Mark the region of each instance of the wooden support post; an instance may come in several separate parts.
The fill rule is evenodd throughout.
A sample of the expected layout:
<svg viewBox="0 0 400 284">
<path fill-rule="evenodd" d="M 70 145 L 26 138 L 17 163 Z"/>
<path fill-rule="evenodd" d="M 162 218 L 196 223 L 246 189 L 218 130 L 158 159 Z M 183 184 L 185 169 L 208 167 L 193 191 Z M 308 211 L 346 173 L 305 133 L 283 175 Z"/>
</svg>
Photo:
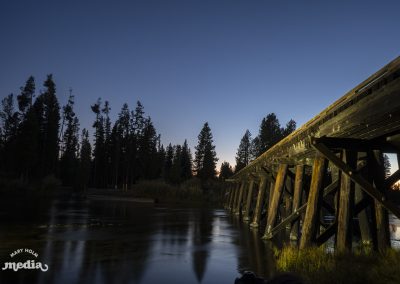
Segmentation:
<svg viewBox="0 0 400 284">
<path fill-rule="evenodd" d="M 240 181 L 237 186 L 235 193 L 233 202 L 232 211 L 234 213 L 236 213 L 236 210 L 239 197 L 241 187 L 243 186 L 243 181 Z"/>
<path fill-rule="evenodd" d="M 354 184 L 351 180 L 350 177 L 345 174 L 341 174 L 341 182 L 339 194 L 339 204 L 337 220 L 338 220 L 336 240 L 336 248 L 338 252 L 351 251 L 352 241 L 352 223 L 354 208 Z M 354 168 L 356 167 L 357 156 L 355 152 L 351 152 L 344 149 L 342 153 L 342 158 L 343 162 Z"/>
<path fill-rule="evenodd" d="M 230 209 L 233 213 L 234 212 L 237 200 L 238 192 L 240 188 L 240 182 L 238 182 L 234 188 L 233 195 L 232 193 L 232 198 L 230 204 Z"/>
<path fill-rule="evenodd" d="M 253 195 L 254 179 L 251 179 L 249 183 L 249 186 L 247 192 L 247 198 L 244 211 L 243 221 L 249 221 L 250 217 L 251 204 Z"/>
<path fill-rule="evenodd" d="M 390 247 L 390 237 L 389 226 L 388 213 L 386 209 L 380 203 L 375 200 L 375 209 L 376 227 L 377 245 L 377 249 L 381 252 L 385 251 L 386 249 Z M 383 157 L 381 152 L 377 150 L 374 150 L 371 156 L 372 160 L 372 167 L 375 187 L 383 194 L 384 198 L 386 197 L 383 186 L 384 186 L 385 173 L 384 170 Z"/>
<path fill-rule="evenodd" d="M 360 211 L 357 215 L 359 221 L 359 225 L 361 236 L 362 244 L 368 246 L 372 245 L 372 237 L 370 217 L 370 213 L 369 208 L 365 208 Z M 357 204 L 364 200 L 367 200 L 367 204 L 372 204 L 372 200 L 362 189 L 360 185 L 356 183 L 355 186 L 355 203 Z M 367 162 L 365 159 L 367 158 L 365 153 L 359 153 L 358 156 L 357 169 L 364 177 L 368 175 L 368 167 L 364 166 Z"/>
<path fill-rule="evenodd" d="M 269 208 L 270 208 L 273 197 L 275 185 L 275 181 L 271 181 L 269 188 L 267 204 L 266 213 L 267 211 L 266 215 L 268 216 Z"/>
<path fill-rule="evenodd" d="M 259 185 L 258 189 L 258 193 L 256 206 L 255 211 L 253 215 L 253 220 L 250 226 L 256 228 L 259 226 L 259 223 L 261 215 L 262 207 L 263 205 L 266 188 L 267 179 L 265 176 L 261 176 Z"/>
<path fill-rule="evenodd" d="M 324 157 L 318 156 L 314 160 L 310 190 L 307 203 L 307 207 L 303 225 L 302 230 L 302 234 L 300 242 L 300 249 L 305 248 L 310 246 L 316 241 L 316 236 L 317 226 L 319 226 L 319 216 L 321 204 L 322 196 L 321 191 L 323 183 L 323 179 L 325 174 L 326 168 L 326 161 Z"/>
<path fill-rule="evenodd" d="M 279 203 L 281 199 L 283 189 L 285 182 L 287 171 L 288 165 L 286 164 L 281 164 L 279 167 L 274 188 L 273 191 L 272 200 L 270 200 L 270 202 L 268 210 L 267 223 L 264 236 L 262 237 L 265 239 L 271 239 L 272 237 L 272 229 L 275 225 L 276 222 L 279 205 Z"/>
<path fill-rule="evenodd" d="M 293 206 L 292 204 L 293 210 L 291 212 L 296 213 L 301 204 L 301 198 L 303 190 L 304 165 L 297 165 L 295 168 L 295 180 L 294 187 Z M 290 234 L 290 240 L 295 241 L 297 241 L 299 237 L 300 229 L 300 220 L 297 220 L 293 222 Z"/>
<path fill-rule="evenodd" d="M 234 196 L 235 192 L 235 189 L 237 185 L 233 183 L 232 183 L 230 187 L 229 194 L 229 196 L 226 208 L 230 210 L 232 205 L 232 200 Z"/>
<path fill-rule="evenodd" d="M 293 192 L 293 179 L 292 177 L 288 175 L 286 179 L 285 184 L 286 189 L 284 191 L 284 213 L 282 217 L 284 217 L 281 219 L 284 219 L 289 216 L 290 216 L 292 212 Z M 289 223 L 287 229 L 290 229 L 290 225 Z M 289 169 L 287 172 L 290 173 Z"/>
<path fill-rule="evenodd" d="M 235 215 L 240 215 L 241 205 L 243 197 L 243 195 L 245 190 L 246 182 L 244 181 L 242 181 L 238 195 L 238 199 L 236 204 Z"/>
</svg>

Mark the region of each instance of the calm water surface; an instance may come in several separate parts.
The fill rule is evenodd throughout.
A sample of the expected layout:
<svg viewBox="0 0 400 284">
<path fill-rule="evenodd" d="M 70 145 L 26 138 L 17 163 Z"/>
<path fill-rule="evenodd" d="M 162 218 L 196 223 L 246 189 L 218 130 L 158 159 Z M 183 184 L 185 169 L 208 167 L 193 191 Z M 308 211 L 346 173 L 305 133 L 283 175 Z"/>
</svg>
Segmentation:
<svg viewBox="0 0 400 284">
<path fill-rule="evenodd" d="M 71 199 L 67 201 L 26 200 L 0 200 L 0 264 L 3 268 L 5 262 L 24 262 L 34 260 L 48 265 L 48 271 L 44 272 L 38 270 L 0 271 L 0 283 L 230 283 L 245 270 L 251 270 L 264 277 L 269 277 L 273 270 L 273 254 L 269 244 L 261 241 L 257 232 L 251 231 L 237 219 L 223 210 L 204 208 L 187 208 L 158 205 L 146 205 L 120 201 L 92 201 Z M 38 254 L 37 258 L 26 251 L 10 258 L 10 254 L 21 248 L 28 248 Z"/>
</svg>

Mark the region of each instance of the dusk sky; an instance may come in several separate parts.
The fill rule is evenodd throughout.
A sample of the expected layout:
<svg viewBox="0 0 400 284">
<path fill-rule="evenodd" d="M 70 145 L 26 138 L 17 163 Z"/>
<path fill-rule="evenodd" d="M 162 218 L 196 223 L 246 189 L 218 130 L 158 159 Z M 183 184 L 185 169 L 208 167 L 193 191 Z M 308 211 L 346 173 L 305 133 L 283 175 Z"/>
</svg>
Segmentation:
<svg viewBox="0 0 400 284">
<path fill-rule="evenodd" d="M 0 99 L 11 93 L 18 94 L 19 89 L 30 75 L 34 75 L 39 91 L 47 74 L 52 73 L 57 86 L 57 93 L 61 106 L 65 103 L 71 87 L 76 98 L 76 112 L 80 120 L 81 128 L 86 127 L 93 133 L 91 126 L 94 116 L 89 107 L 100 97 L 111 102 L 113 118 L 118 114 L 123 103 L 127 102 L 132 109 L 139 99 L 161 135 L 163 145 L 182 143 L 187 138 L 193 154 L 198 134 L 204 122 L 208 121 L 213 133 L 219 164 L 225 160 L 234 165 L 234 157 L 241 138 L 247 128 L 255 138 L 262 118 L 274 111 L 283 125 L 291 118 L 297 122 L 299 127 L 384 65 L 400 55 L 400 1 L 317 1 L 183 0 L 179 1 L 64 0 L 0 0 Z"/>
</svg>

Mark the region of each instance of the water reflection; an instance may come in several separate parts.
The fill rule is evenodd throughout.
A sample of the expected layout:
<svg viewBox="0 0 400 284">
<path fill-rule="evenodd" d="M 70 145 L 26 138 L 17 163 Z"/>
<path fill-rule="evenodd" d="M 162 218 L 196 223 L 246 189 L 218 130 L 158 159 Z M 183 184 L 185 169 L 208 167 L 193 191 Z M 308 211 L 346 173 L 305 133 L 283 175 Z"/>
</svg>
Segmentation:
<svg viewBox="0 0 400 284">
<path fill-rule="evenodd" d="M 260 234 L 263 230 L 251 230 L 236 217 L 224 211 L 207 208 L 180 208 L 164 206 L 142 205 L 119 201 L 107 202 L 70 199 L 62 202 L 58 201 L 29 200 L 27 203 L 20 200 L 0 200 L 0 264 L 10 261 L 25 261 L 33 257 L 23 253 L 11 259 L 9 254 L 19 248 L 31 248 L 39 254 L 37 260 L 48 264 L 50 269 L 46 272 L 34 270 L 0 271 L 0 283 L 232 283 L 241 271 L 250 270 L 265 278 L 270 277 L 274 272 L 274 257 L 271 243 L 261 241 Z M 391 219 L 392 241 L 399 243 L 400 225 L 398 220 Z"/>
</svg>

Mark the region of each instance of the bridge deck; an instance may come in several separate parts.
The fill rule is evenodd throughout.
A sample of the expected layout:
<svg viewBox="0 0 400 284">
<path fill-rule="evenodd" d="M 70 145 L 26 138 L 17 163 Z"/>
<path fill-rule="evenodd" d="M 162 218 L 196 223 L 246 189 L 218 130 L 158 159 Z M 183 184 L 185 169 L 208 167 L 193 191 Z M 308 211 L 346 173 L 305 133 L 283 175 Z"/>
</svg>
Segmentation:
<svg viewBox="0 0 400 284">
<path fill-rule="evenodd" d="M 310 165 L 314 157 L 315 151 L 311 146 L 311 137 L 327 137 L 373 139 L 385 136 L 389 136 L 400 130 L 400 57 L 398 57 L 350 91 L 301 127 L 282 140 L 260 156 L 246 167 L 234 175 L 233 180 L 242 176 L 259 171 L 259 167 L 269 167 L 283 163 L 296 164 L 301 163 Z M 399 139 L 396 137 L 389 142 L 396 145 L 400 144 Z"/>
<path fill-rule="evenodd" d="M 388 226 L 388 211 L 400 218 L 400 207 L 393 203 L 389 190 L 400 177 L 400 169 L 387 178 L 382 153 L 389 152 L 395 153 L 400 157 L 400 59 L 399 57 L 371 76 L 304 125 L 265 152 L 259 157 L 233 176 L 226 206 L 245 221 L 252 221 L 251 226 L 256 228 L 265 224 L 264 238 L 271 239 L 278 231 L 289 227 L 291 240 L 300 240 L 300 248 L 323 243 L 335 236 L 335 246 L 340 251 L 350 250 L 352 245 L 353 219 L 357 219 L 363 242 L 373 244 L 375 250 L 383 250 L 390 246 Z M 327 212 L 333 217 L 332 222 L 326 224 L 320 217 Z M 261 221 L 263 208 L 267 212 Z M 256 184 L 259 191 L 253 190 Z"/>
</svg>

